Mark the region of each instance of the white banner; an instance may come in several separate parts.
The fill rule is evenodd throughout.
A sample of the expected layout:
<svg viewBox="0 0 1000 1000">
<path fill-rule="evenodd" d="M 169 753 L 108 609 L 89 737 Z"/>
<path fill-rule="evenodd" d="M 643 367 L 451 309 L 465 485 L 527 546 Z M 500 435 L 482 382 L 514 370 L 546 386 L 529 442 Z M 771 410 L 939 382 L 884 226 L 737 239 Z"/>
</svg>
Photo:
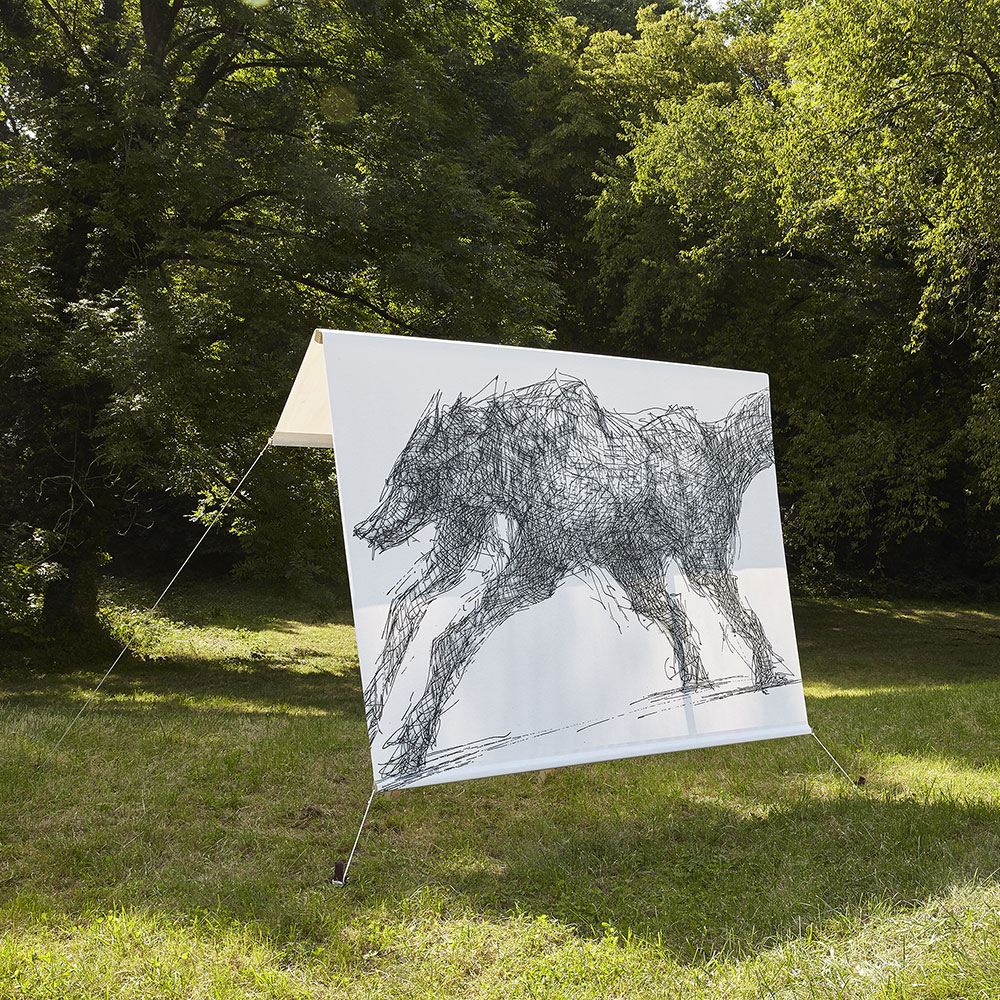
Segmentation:
<svg viewBox="0 0 1000 1000">
<path fill-rule="evenodd" d="M 767 381 L 764 374 L 548 351 L 323 330 L 316 340 L 322 344 L 375 780 L 381 790 L 687 748 L 808 733 L 777 503 Z M 287 443 L 310 427 L 290 427 Z"/>
</svg>

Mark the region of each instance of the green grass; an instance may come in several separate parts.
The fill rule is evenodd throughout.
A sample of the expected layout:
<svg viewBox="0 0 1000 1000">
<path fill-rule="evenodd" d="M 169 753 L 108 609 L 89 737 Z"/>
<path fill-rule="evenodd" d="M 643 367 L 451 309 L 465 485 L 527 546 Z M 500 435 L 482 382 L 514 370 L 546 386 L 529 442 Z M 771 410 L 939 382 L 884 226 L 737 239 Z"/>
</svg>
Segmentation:
<svg viewBox="0 0 1000 1000">
<path fill-rule="evenodd" d="M 125 658 L 59 750 L 39 766 L 110 660 L 81 652 L 78 664 L 53 668 L 11 652 L 0 656 L 0 998 L 183 997 L 372 997 L 995 998 L 1000 992 L 1000 610 L 851 602 L 806 602 L 796 606 L 810 721 L 852 775 L 866 775 L 864 790 L 847 784 L 812 738 L 804 737 L 442 786 L 377 798 L 346 889 L 330 885 L 333 863 L 348 854 L 371 783 L 353 631 L 346 612 L 331 613 L 328 594 L 309 601 L 244 586 L 183 582 L 153 623 L 134 612 L 156 596 L 133 584 L 108 589 L 106 620 L 112 630 L 139 627 L 138 656 Z"/>
</svg>

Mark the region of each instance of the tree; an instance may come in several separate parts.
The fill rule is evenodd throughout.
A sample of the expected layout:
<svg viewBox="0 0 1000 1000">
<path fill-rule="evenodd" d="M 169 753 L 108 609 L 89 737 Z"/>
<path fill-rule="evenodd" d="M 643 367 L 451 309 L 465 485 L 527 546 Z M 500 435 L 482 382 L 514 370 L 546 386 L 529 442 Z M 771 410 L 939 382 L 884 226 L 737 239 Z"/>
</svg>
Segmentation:
<svg viewBox="0 0 1000 1000">
<path fill-rule="evenodd" d="M 640 6 L 615 5 L 617 16 L 603 4 L 580 4 L 580 14 L 598 19 L 596 24 L 571 16 L 560 19 L 529 53 L 523 75 L 510 88 L 522 107 L 520 138 L 526 169 L 520 188 L 531 204 L 538 222 L 537 257 L 554 262 L 554 277 L 563 292 L 564 304 L 557 326 L 558 345 L 567 348 L 635 354 L 642 346 L 612 333 L 620 303 L 601 293 L 598 256 L 593 245 L 588 215 L 618 157 L 627 153 L 636 129 L 662 105 L 680 99 L 700 88 L 730 88 L 736 80 L 725 52 L 725 39 L 716 22 L 699 18 L 678 2 Z M 620 19 L 627 10 L 633 20 L 627 31 Z M 616 20 L 623 30 L 602 25 Z"/>
<path fill-rule="evenodd" d="M 779 30 L 779 43 L 787 53 L 790 82 L 787 99 L 795 109 L 794 141 L 788 144 L 784 171 L 799 184 L 794 226 L 807 230 L 827 210 L 851 218 L 859 249 L 907 262 L 918 291 L 905 308 L 892 349 L 916 375 L 898 389 L 936 444 L 936 472 L 929 487 L 948 541 L 933 554 L 941 559 L 956 548 L 973 568 L 997 556 L 998 455 L 1000 404 L 996 389 L 1000 194 L 993 179 L 1000 154 L 997 108 L 1000 97 L 1000 7 L 994 1 L 974 4 L 904 0 L 881 3 L 853 1 L 807 5 L 787 17 Z M 910 509 L 922 507 L 919 492 Z"/>
<path fill-rule="evenodd" d="M 7 578 L 37 577 L 33 601 L 4 605 L 8 618 L 25 615 L 41 589 L 50 626 L 77 627 L 93 622 L 97 575 L 110 526 L 144 485 L 199 496 L 209 513 L 225 482 L 255 454 L 273 423 L 309 330 L 317 324 L 518 342 L 542 338 L 557 297 L 543 266 L 524 251 L 528 228 L 522 203 L 507 184 L 510 151 L 460 85 L 456 67 L 488 59 L 497 38 L 527 39 L 540 23 L 534 5 L 508 0 L 463 9 L 432 3 L 243 4 L 219 0 L 4 0 L 0 5 L 0 237 L 14 267 L 0 278 L 2 364 L 9 382 L 0 423 L 0 523 L 14 525 L 1 545 Z M 306 465 L 314 487 L 306 504 L 332 541 L 333 513 L 323 459 L 288 456 L 271 466 L 280 481 L 295 479 Z M 242 511 L 242 529 L 263 536 L 252 505 Z M 255 544 L 256 555 L 274 569 L 276 549 Z M 264 469 L 258 499 L 271 494 Z"/>
<path fill-rule="evenodd" d="M 827 0 L 807 5 L 735 4 L 721 19 L 736 34 L 716 54 L 715 80 L 662 99 L 630 132 L 630 148 L 606 174 L 590 218 L 606 300 L 613 303 L 613 338 L 643 355 L 764 369 L 772 373 L 787 539 L 800 574 L 826 570 L 859 578 L 878 572 L 912 579 L 933 552 L 935 569 L 924 571 L 924 586 L 938 573 L 978 573 L 996 547 L 997 523 L 974 499 L 986 448 L 969 449 L 972 437 L 989 435 L 977 385 L 991 370 L 982 367 L 970 325 L 992 314 L 992 223 L 997 216 L 984 183 L 998 135 L 989 114 L 994 44 L 985 37 L 990 14 L 946 22 L 953 12 L 916 0 L 891 4 Z"/>
</svg>

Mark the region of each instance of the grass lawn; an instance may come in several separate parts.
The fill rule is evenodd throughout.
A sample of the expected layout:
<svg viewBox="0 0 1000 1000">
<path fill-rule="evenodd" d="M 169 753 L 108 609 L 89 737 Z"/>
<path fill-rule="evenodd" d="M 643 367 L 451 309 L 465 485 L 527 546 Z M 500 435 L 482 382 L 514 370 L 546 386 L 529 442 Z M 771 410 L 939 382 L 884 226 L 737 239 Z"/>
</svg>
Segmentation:
<svg viewBox="0 0 1000 1000">
<path fill-rule="evenodd" d="M 416 790 L 376 799 L 347 888 L 330 885 L 334 861 L 348 854 L 372 781 L 350 615 L 331 613 L 328 594 L 306 601 L 278 593 L 182 580 L 159 618 L 140 627 L 140 656 L 125 658 L 58 752 L 38 766 L 111 660 L 91 655 L 48 668 L 0 650 L 0 998 L 321 997 L 992 998 L 1000 994 L 1000 611 L 894 603 L 799 602 L 796 611 L 810 721 L 851 774 L 867 777 L 863 790 L 846 783 L 811 737 L 690 752 Z M 155 593 L 134 585 L 109 589 L 109 621 L 126 628 Z"/>
</svg>

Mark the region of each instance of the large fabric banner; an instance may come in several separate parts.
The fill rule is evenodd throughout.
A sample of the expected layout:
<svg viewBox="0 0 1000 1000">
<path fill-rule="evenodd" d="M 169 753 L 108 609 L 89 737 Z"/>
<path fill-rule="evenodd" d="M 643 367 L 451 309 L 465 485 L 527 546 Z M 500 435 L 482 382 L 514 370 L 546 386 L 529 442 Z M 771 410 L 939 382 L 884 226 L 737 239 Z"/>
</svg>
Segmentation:
<svg viewBox="0 0 1000 1000">
<path fill-rule="evenodd" d="M 764 374 L 541 350 L 320 330 L 310 349 L 325 371 L 375 782 L 381 790 L 704 746 L 808 733 L 779 521 L 767 379 Z M 325 429 L 302 426 L 275 443 L 302 444 Z"/>
</svg>

